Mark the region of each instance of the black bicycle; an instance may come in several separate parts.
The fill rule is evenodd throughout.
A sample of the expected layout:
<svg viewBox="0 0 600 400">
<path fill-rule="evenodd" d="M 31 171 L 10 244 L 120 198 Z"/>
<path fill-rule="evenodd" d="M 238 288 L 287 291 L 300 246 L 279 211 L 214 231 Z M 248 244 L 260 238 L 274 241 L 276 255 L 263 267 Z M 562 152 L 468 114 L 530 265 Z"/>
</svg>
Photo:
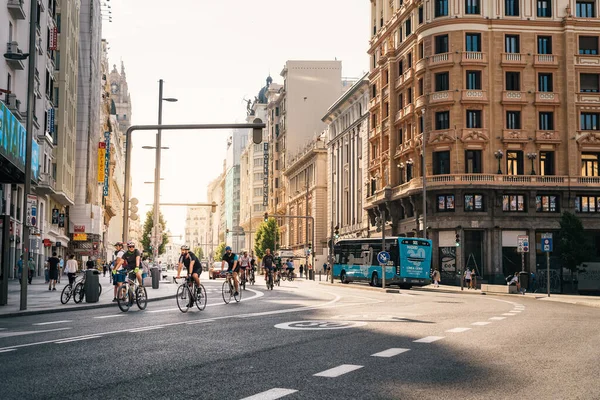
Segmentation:
<svg viewBox="0 0 600 400">
<path fill-rule="evenodd" d="M 181 312 L 185 313 L 195 304 L 200 311 L 204 310 L 207 304 L 207 295 L 203 284 L 197 285 L 194 279 L 190 276 L 183 278 L 179 278 L 186 280 L 178 286 L 176 297 L 177 304 Z M 173 277 L 173 280 L 176 284 L 178 278 Z"/>
<path fill-rule="evenodd" d="M 225 303 L 226 304 L 230 303 L 232 296 L 236 302 L 240 302 L 242 297 L 242 291 L 235 292 L 235 284 L 233 276 L 231 272 L 227 272 L 226 279 L 222 286 L 222 296 Z"/>
<path fill-rule="evenodd" d="M 125 281 L 119 288 L 117 292 L 117 303 L 121 311 L 126 312 L 128 311 L 135 301 L 140 310 L 144 310 L 147 305 L 147 293 L 144 286 L 139 286 L 137 282 L 137 278 L 134 272 L 130 272 L 130 276 L 127 276 Z"/>
<path fill-rule="evenodd" d="M 61 293 L 61 304 L 66 304 L 72 296 L 74 301 L 77 304 L 82 302 L 85 296 L 85 273 L 81 277 L 72 284 L 67 284 L 63 289 Z M 103 285 L 99 284 L 99 297 L 102 292 L 102 286 Z"/>
<path fill-rule="evenodd" d="M 253 267 L 249 272 L 249 278 L 248 282 L 252 285 L 254 285 L 255 281 L 255 272 Z"/>
</svg>

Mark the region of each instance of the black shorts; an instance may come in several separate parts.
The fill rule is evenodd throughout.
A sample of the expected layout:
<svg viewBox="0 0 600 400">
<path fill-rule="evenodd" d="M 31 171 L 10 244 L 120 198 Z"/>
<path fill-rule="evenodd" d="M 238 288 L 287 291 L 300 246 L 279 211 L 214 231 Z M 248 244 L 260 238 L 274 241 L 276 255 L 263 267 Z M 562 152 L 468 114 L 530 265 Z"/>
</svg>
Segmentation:
<svg viewBox="0 0 600 400">
<path fill-rule="evenodd" d="M 49 272 L 49 279 L 52 280 L 58 280 L 58 269 L 50 269 Z"/>
<path fill-rule="evenodd" d="M 239 273 L 241 268 L 238 264 L 236 267 L 232 269 L 228 269 L 228 273 L 233 273 L 231 272 Z"/>
<path fill-rule="evenodd" d="M 193 268 L 192 275 L 197 274 L 199 276 L 201 275 L 202 271 L 202 267 L 198 267 L 196 268 L 197 267 Z"/>
</svg>

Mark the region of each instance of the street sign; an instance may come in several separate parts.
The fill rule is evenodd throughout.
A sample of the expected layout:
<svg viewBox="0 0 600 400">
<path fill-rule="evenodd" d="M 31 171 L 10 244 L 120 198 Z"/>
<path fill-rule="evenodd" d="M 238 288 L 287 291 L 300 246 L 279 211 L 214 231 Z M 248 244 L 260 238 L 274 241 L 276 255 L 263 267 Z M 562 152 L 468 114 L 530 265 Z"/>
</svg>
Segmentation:
<svg viewBox="0 0 600 400">
<path fill-rule="evenodd" d="M 27 200 L 26 223 L 28 227 L 35 227 L 37 224 L 37 200 L 38 200 L 37 196 L 33 195 L 29 195 L 28 194 L 27 199 Z"/>
<path fill-rule="evenodd" d="M 380 265 L 387 265 L 387 264 L 390 259 L 390 255 L 389 253 L 385 251 L 382 251 L 378 253 L 377 258 Z"/>
<path fill-rule="evenodd" d="M 553 250 L 553 239 L 551 238 L 542 238 L 542 242 L 541 249 L 542 252 L 552 252 Z"/>
<path fill-rule="evenodd" d="M 525 253 L 529 252 L 529 239 L 527 235 L 519 235 L 517 238 L 518 252 L 521 253 Z"/>
</svg>

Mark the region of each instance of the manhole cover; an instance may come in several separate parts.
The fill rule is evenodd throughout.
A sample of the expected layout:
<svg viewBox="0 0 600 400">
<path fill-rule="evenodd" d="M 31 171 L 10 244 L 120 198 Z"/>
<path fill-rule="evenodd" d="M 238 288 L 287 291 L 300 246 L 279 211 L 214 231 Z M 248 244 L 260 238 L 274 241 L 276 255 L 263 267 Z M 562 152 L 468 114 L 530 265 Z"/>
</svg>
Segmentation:
<svg viewBox="0 0 600 400">
<path fill-rule="evenodd" d="M 280 329 L 295 330 L 329 330 L 344 329 L 358 327 L 363 326 L 367 324 L 366 322 L 358 321 L 332 321 L 314 320 L 310 321 L 296 321 L 278 324 L 274 327 Z"/>
</svg>

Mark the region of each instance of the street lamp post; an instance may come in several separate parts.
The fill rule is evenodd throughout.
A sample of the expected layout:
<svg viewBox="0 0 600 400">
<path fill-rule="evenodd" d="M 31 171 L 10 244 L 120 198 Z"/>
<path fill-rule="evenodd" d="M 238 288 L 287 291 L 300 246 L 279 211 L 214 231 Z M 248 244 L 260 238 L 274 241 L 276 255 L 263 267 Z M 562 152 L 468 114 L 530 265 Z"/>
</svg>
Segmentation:
<svg viewBox="0 0 600 400">
<path fill-rule="evenodd" d="M 535 175 L 534 162 L 537 157 L 537 153 L 533 152 L 534 153 L 527 153 L 527 157 L 531 162 L 531 175 Z"/>
<path fill-rule="evenodd" d="M 501 167 L 501 161 L 504 155 L 502 150 L 500 149 L 494 152 L 494 156 L 498 161 L 498 169 L 497 174 L 502 174 Z"/>
</svg>

